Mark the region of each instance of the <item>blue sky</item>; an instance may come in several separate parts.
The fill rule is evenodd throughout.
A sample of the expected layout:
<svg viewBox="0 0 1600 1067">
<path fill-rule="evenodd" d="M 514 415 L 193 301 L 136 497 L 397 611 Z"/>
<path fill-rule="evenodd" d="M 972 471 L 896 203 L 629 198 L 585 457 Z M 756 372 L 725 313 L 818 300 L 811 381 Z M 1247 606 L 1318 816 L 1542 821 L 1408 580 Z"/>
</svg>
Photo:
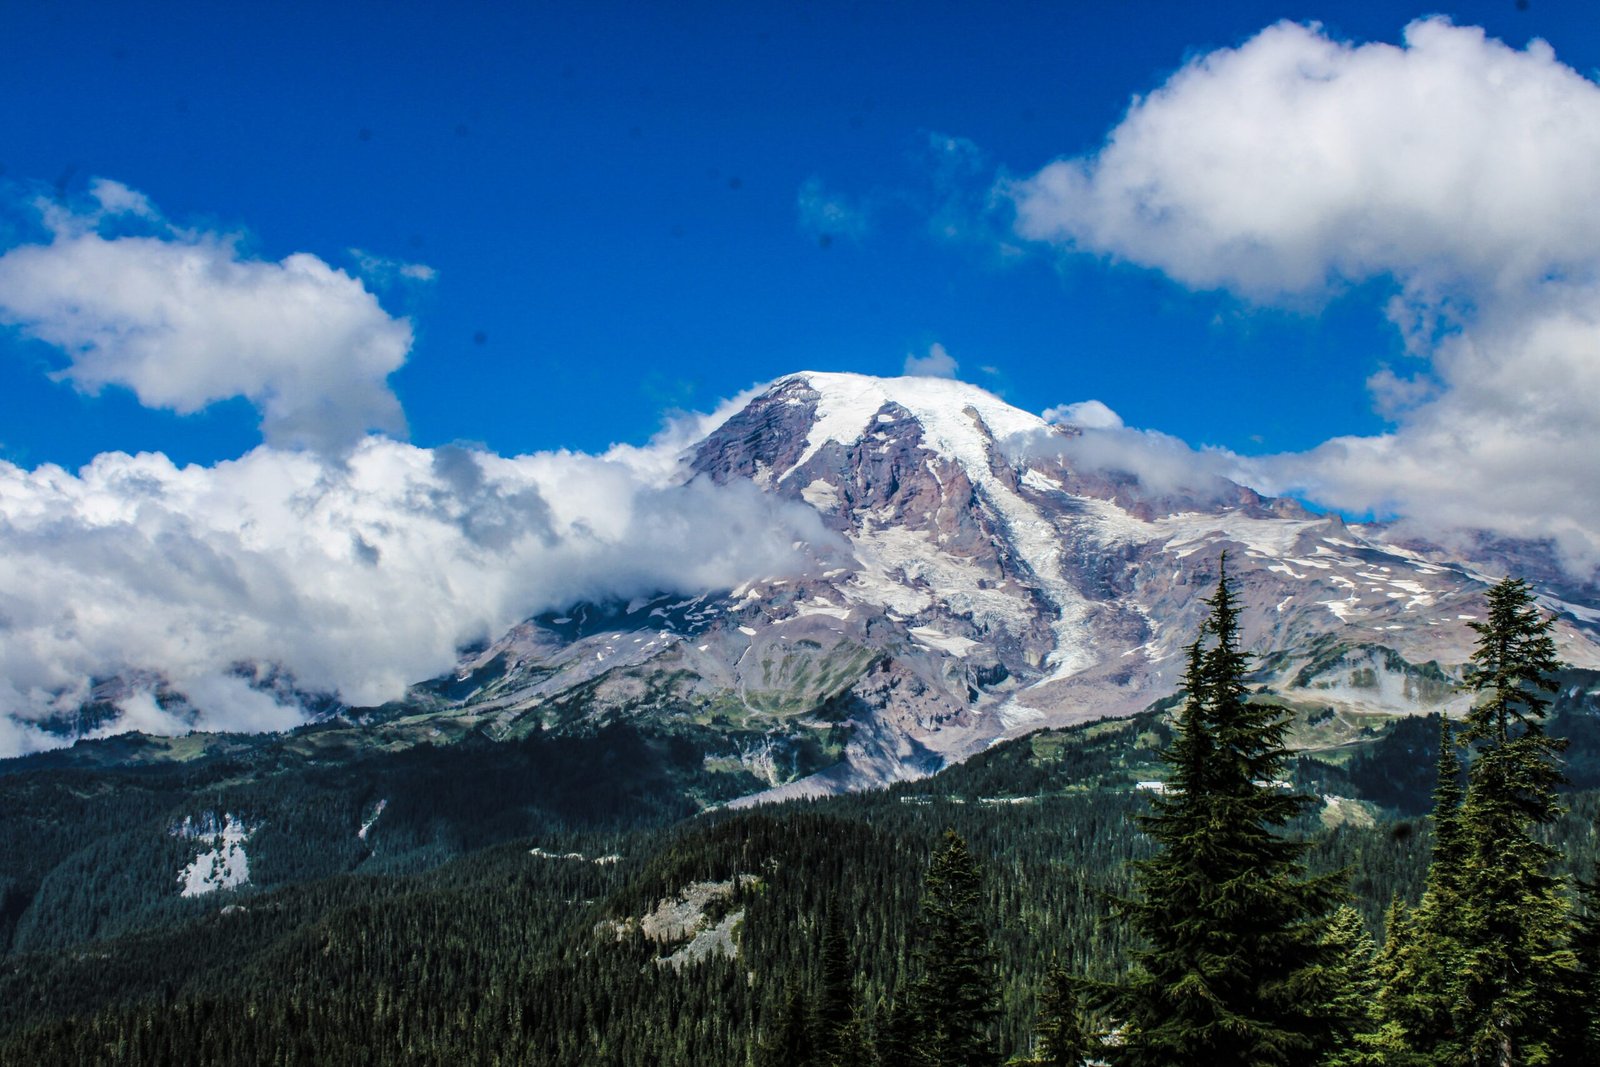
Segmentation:
<svg viewBox="0 0 1600 1067">
<path fill-rule="evenodd" d="M 0 165 L 12 205 L 43 190 L 79 197 L 96 176 L 130 186 L 178 224 L 245 233 L 248 251 L 271 261 L 302 250 L 353 273 L 352 250 L 433 268 L 435 281 L 372 286 L 388 313 L 411 317 L 416 342 L 392 381 L 417 444 L 476 441 L 502 453 L 644 440 L 670 407 L 704 408 L 754 382 L 805 367 L 891 374 L 937 341 L 960 363 L 961 375 L 1031 410 L 1097 397 L 1133 424 L 1248 453 L 1306 449 L 1334 435 L 1382 430 L 1364 382 L 1383 363 L 1400 359 L 1400 341 L 1373 298 L 1347 297 L 1320 308 L 1256 309 L 1233 294 L 1198 294 L 1155 271 L 1036 246 L 1008 261 L 985 232 L 943 238 L 934 232 L 945 210 L 970 217 L 998 175 L 1027 175 L 1057 157 L 1094 152 L 1137 94 L 1152 91 L 1188 57 L 1241 42 L 1278 19 L 1320 19 L 1337 39 L 1395 42 L 1408 18 L 1432 10 L 1395 5 L 1161 4 L 808 5 L 491 5 L 445 14 L 434 5 L 162 5 L 159 14 L 121 4 L 12 5 L 0 51 Z M 184 416 L 146 408 L 116 385 L 93 397 L 48 376 L 63 354 L 11 331 L 0 337 L 0 449 L 14 463 L 79 465 L 105 449 L 160 449 L 180 462 L 231 459 L 259 441 L 256 410 L 236 399 Z M 1600 64 L 1600 32 L 1585 4 L 1459 4 L 1447 12 L 1518 47 L 1540 34 L 1579 72 Z M 866 213 L 861 233 L 823 241 L 798 220 L 797 197 L 808 182 Z M 971 154 L 955 166 L 931 146 L 959 138 Z"/>
</svg>

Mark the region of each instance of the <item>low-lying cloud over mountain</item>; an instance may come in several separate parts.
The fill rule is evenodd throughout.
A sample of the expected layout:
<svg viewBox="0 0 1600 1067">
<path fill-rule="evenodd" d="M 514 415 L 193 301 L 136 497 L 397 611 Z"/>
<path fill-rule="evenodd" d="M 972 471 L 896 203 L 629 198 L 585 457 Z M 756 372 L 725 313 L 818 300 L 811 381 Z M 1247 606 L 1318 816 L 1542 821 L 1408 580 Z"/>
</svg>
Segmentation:
<svg viewBox="0 0 1600 1067">
<path fill-rule="evenodd" d="M 551 453 L 509 458 L 453 447 L 430 450 L 371 436 L 343 464 L 264 446 L 231 463 L 179 468 L 161 455 L 104 454 L 75 475 L 50 465 L 31 471 L 0 464 L 0 605 L 0 706 L 0 756 L 48 743 L 29 723 L 85 700 L 92 679 L 140 671 L 157 671 L 196 705 L 201 728 L 258 729 L 293 725 L 302 713 L 248 687 L 231 672 L 239 662 L 278 664 L 305 690 L 335 692 L 347 703 L 370 704 L 401 696 L 407 684 L 448 670 L 462 644 L 496 636 L 534 612 L 584 598 L 630 597 L 640 592 L 724 589 L 757 574 L 798 573 L 832 541 L 813 510 L 740 485 L 668 484 L 662 455 L 651 449 L 622 449 L 603 456 Z M 122 703 L 123 718 L 105 729 L 166 728 L 148 692 Z"/>
<path fill-rule="evenodd" d="M 1021 237 L 1156 269 L 1192 289 L 1231 291 L 1249 302 L 1307 308 L 1371 279 L 1392 278 L 1394 291 L 1385 310 L 1418 363 L 1370 379 L 1377 409 L 1395 422 L 1388 434 L 1336 438 L 1306 453 L 1240 462 L 1245 481 L 1267 492 L 1298 491 L 1328 506 L 1404 516 L 1437 528 L 1475 525 L 1518 536 L 1553 537 L 1575 567 L 1600 563 L 1600 497 L 1574 489 L 1600 480 L 1600 254 L 1600 86 L 1563 64 L 1542 41 L 1520 50 L 1435 17 L 1409 25 L 1402 45 L 1343 43 L 1314 26 L 1278 23 L 1240 46 L 1195 57 L 1158 89 L 1135 100 L 1097 154 L 1055 161 L 1027 179 L 1004 184 Z M 1148 441 L 1125 439 L 1130 464 L 1148 457 Z"/>
</svg>

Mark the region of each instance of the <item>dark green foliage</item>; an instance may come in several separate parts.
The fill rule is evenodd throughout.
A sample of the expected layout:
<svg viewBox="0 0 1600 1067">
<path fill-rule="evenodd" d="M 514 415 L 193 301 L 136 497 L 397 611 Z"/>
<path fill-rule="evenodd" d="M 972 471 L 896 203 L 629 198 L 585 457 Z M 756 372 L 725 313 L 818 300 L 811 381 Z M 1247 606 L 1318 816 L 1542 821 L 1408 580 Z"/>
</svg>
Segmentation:
<svg viewBox="0 0 1600 1067">
<path fill-rule="evenodd" d="M 1124 1043 L 1112 1053 L 1117 1064 L 1157 1067 L 1191 1064 L 1300 1064 L 1326 1045 L 1334 1025 L 1323 1002 L 1327 955 L 1320 920 L 1336 892 L 1330 879 L 1307 877 L 1304 862 L 1306 846 L 1281 832 L 1307 802 L 1278 785 L 1290 758 L 1284 742 L 1288 724 L 1280 709 L 1246 699 L 1247 656 L 1238 649 L 1238 608 L 1226 576 L 1225 559 L 1204 631 L 1190 648 L 1184 687 L 1187 694 L 1167 756 L 1171 768 L 1166 791 L 1140 823 L 1159 848 L 1155 856 L 1134 865 L 1139 894 L 1122 905 L 1142 944 L 1133 954 L 1134 969 L 1127 978 L 1107 989 L 1105 999 L 1115 1021 L 1124 1028 Z"/>
<path fill-rule="evenodd" d="M 1359 913 L 1353 908 L 1344 905 L 1334 913 L 1324 934 L 1323 943 L 1328 951 L 1327 970 L 1323 978 L 1323 999 L 1331 1025 L 1331 1032 L 1316 1061 L 1320 1067 L 1389 1067 L 1395 1033 L 1384 1034 L 1378 1007 L 1379 980 L 1375 946 Z"/>
<path fill-rule="evenodd" d="M 1459 896 L 1470 844 L 1461 825 L 1464 793 L 1461 780 L 1461 768 L 1455 740 L 1449 720 L 1440 715 L 1433 800 L 1433 814 L 1434 842 L 1429 871 L 1429 888 L 1435 895 L 1455 898 Z"/>
<path fill-rule="evenodd" d="M 1596 864 L 1592 877 L 1579 883 L 1583 906 L 1574 923 L 1572 943 L 1580 976 L 1578 981 L 1580 1042 L 1585 1064 L 1600 1064 L 1600 864 Z"/>
<path fill-rule="evenodd" d="M 926 804 L 880 794 L 701 817 L 670 831 L 565 833 L 469 853 L 430 871 L 405 875 L 355 872 L 298 886 L 205 899 L 202 914 L 68 952 L 0 957 L 0 1064 L 119 1062 L 89 1049 L 141 1041 L 169 1050 L 163 1062 L 270 1063 L 287 1026 L 313 1043 L 319 1063 L 508 1062 L 716 1067 L 753 1061 L 759 1041 L 776 1031 L 788 983 L 812 996 L 820 986 L 820 934 L 831 911 L 846 928 L 859 1004 L 875 1006 L 854 1023 L 891 1063 L 896 1033 L 915 1037 L 886 1006 L 905 1002 L 912 930 L 930 851 L 944 825 L 953 825 L 992 874 L 981 885 L 1002 987 L 999 1048 L 1016 1052 L 1030 1047 L 1048 959 L 1066 945 L 1108 978 L 1123 965 L 1130 947 L 1123 926 L 1102 920 L 1104 894 L 1127 893 L 1126 863 L 1148 849 L 1132 820 L 1145 801 L 1130 793 L 1085 793 L 991 806 L 927 796 Z M 761 874 L 762 884 L 729 906 L 745 908 L 738 960 L 712 959 L 676 974 L 651 963 L 666 950 L 640 941 L 596 940 L 593 925 L 602 918 L 641 914 L 690 881 L 725 879 L 740 871 Z M 1428 834 L 1403 822 L 1317 834 L 1309 859 L 1315 870 L 1360 869 L 1372 894 L 1362 900 L 1373 922 L 1378 901 L 1419 892 Z M 1550 829 L 1563 851 L 1592 870 L 1599 797 L 1572 796 L 1573 812 Z M 529 857 L 532 842 L 554 852 L 623 853 L 617 866 Z M 957 797 L 970 793 L 957 766 L 942 785 Z M 247 910 L 224 916 L 217 910 L 232 899 Z"/>
<path fill-rule="evenodd" d="M 1468 841 L 1461 823 L 1462 792 L 1456 746 L 1448 720 L 1441 718 L 1435 772 L 1432 855 L 1422 899 L 1413 913 L 1396 906 L 1389 917 L 1384 959 L 1384 986 L 1381 996 L 1385 1017 L 1403 1036 L 1405 1047 L 1435 1063 L 1455 1063 L 1463 1057 L 1456 1017 L 1464 952 L 1465 899 L 1462 892 L 1468 858 Z"/>
<path fill-rule="evenodd" d="M 1465 678 L 1475 697 L 1460 736 L 1471 756 L 1465 793 L 1448 723 L 1442 724 L 1435 796 L 1433 856 L 1421 902 L 1413 912 L 1393 908 L 1383 958 L 1385 1020 L 1415 1062 L 1446 1065 L 1566 1063 L 1582 1055 L 1582 976 L 1572 942 L 1571 907 L 1557 867 L 1563 853 L 1550 839 L 1563 814 L 1556 792 L 1563 781 L 1558 759 L 1566 743 L 1547 734 L 1544 721 L 1559 668 L 1550 620 L 1541 617 L 1526 582 L 1507 578 L 1489 590 L 1487 619 L 1472 625 L 1480 637 Z"/>
<path fill-rule="evenodd" d="M 1507 578 L 1489 590 L 1487 621 L 1472 624 L 1480 636 L 1466 679 L 1477 696 L 1461 736 L 1474 750 L 1459 827 L 1466 844 L 1460 893 L 1463 899 L 1461 981 L 1455 1013 L 1458 1032 L 1473 1063 L 1544 1063 L 1561 1053 L 1566 1009 L 1576 983 L 1576 962 L 1567 944 L 1569 905 L 1554 869 L 1559 854 L 1536 830 L 1558 817 L 1559 754 L 1564 743 L 1545 734 L 1543 719 L 1559 665 L 1551 632 L 1554 621 L 1541 617 L 1526 582 Z"/>
<path fill-rule="evenodd" d="M 1488 590 L 1488 619 L 1469 624 L 1480 636 L 1466 673 L 1466 685 L 1479 695 L 1467 717 L 1463 742 L 1491 741 L 1502 744 L 1519 736 L 1543 736 L 1542 721 L 1550 700 L 1541 694 L 1556 691 L 1554 676 L 1561 668 L 1552 633 L 1555 620 L 1541 616 L 1526 580 L 1506 578 Z M 1542 807 L 1529 813 L 1541 814 Z"/>
<path fill-rule="evenodd" d="M 877 1014 L 876 1047 L 879 1067 L 920 1067 L 921 1061 L 916 1048 L 920 1030 L 910 1009 L 887 1007 L 880 1001 Z"/>
<path fill-rule="evenodd" d="M 762 1047 L 760 1062 L 764 1067 L 807 1067 L 817 1062 L 811 1022 L 805 999 L 798 988 L 791 986 L 787 989 L 774 1034 Z"/>
<path fill-rule="evenodd" d="M 0 943 L 15 951 L 47 951 L 213 911 L 214 903 L 178 897 L 176 873 L 197 854 L 197 845 L 170 832 L 185 818 L 234 812 L 255 829 L 248 846 L 252 884 L 258 888 L 297 884 L 349 871 L 409 873 L 428 869 L 465 852 L 519 837 L 536 836 L 546 842 L 566 832 L 620 831 L 641 825 L 670 823 L 698 811 L 696 792 L 719 785 L 702 771 L 699 751 L 621 725 L 570 738 L 541 735 L 504 743 L 470 739 L 451 746 L 420 745 L 402 751 L 323 749 L 317 729 L 303 731 L 273 747 L 260 744 L 183 763 L 28 770 L 34 759 L 9 761 L 10 773 L 0 775 L 0 875 L 7 899 L 0 913 Z M 380 798 L 389 802 L 366 840 L 356 837 L 358 828 Z"/>
<path fill-rule="evenodd" d="M 917 924 L 920 973 L 911 987 L 907 1009 L 915 1022 L 917 1063 L 932 1067 L 955 1064 L 976 1067 L 998 1064 L 1001 1058 L 993 1031 L 998 1015 L 998 985 L 988 926 L 980 908 L 983 896 L 980 871 L 965 841 L 952 829 L 945 832 L 943 847 L 933 857 L 926 877 Z"/>
<path fill-rule="evenodd" d="M 1420 815 L 1429 811 L 1429 796 L 1436 779 L 1433 769 L 1438 757 L 1439 715 L 1400 718 L 1378 741 L 1357 753 L 1350 761 L 1347 773 L 1353 794 L 1409 815 Z"/>
<path fill-rule="evenodd" d="M 1064 968 L 1055 965 L 1047 974 L 1040 997 L 1035 1054 L 1029 1063 L 1038 1067 L 1078 1067 L 1099 1047 L 1092 1030 L 1080 1010 L 1076 979 Z"/>
<path fill-rule="evenodd" d="M 837 908 L 829 910 L 823 931 L 820 959 L 820 978 L 814 1014 L 815 1033 L 819 1059 L 826 1063 L 836 1062 L 849 1043 L 848 1031 L 856 1016 L 852 981 L 854 968 L 849 949 L 848 936 Z"/>
<path fill-rule="evenodd" d="M 871 1021 L 862 1011 L 856 1011 L 841 1032 L 838 1048 L 831 1059 L 830 1067 L 875 1067 L 880 1062 Z"/>
</svg>

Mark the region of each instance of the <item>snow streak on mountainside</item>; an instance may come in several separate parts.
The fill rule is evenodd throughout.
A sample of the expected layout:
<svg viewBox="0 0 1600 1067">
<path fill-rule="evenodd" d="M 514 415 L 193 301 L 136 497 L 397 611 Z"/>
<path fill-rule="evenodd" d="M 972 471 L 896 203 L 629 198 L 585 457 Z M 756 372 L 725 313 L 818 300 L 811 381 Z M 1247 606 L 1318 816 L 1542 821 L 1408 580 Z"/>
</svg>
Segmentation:
<svg viewBox="0 0 1600 1067">
<path fill-rule="evenodd" d="M 1150 491 L 1131 475 L 1080 472 L 1068 460 L 1076 428 L 1050 425 L 971 385 L 940 379 L 801 373 L 773 382 L 686 450 L 684 477 L 744 483 L 814 508 L 849 551 L 816 546 L 815 577 L 774 576 L 721 593 L 579 607 L 529 620 L 420 693 L 435 712 L 469 716 L 495 737 L 618 719 L 691 722 L 724 733 L 730 745 L 707 759 L 735 761 L 786 794 L 835 790 L 919 775 L 1028 729 L 1132 712 L 1171 694 L 1225 549 L 1242 598 L 1247 643 L 1261 653 L 1260 678 L 1288 701 L 1355 711 L 1408 712 L 1460 705 L 1452 680 L 1469 652 L 1488 575 L 1433 546 L 1392 541 L 1382 528 L 1351 526 L 1231 484 L 1194 493 Z M 1590 595 L 1550 584 L 1543 603 L 1559 614 L 1563 655 L 1577 666 L 1600 666 L 1600 612 Z M 1553 577 L 1517 546 L 1499 546 L 1499 569 Z"/>
</svg>

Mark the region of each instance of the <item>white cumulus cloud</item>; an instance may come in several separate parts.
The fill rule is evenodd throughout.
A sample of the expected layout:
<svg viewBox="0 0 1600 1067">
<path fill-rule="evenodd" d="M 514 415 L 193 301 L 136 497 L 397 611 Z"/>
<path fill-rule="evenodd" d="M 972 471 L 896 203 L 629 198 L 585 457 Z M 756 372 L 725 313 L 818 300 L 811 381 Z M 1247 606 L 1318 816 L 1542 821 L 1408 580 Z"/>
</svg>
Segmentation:
<svg viewBox="0 0 1600 1067">
<path fill-rule="evenodd" d="M 147 406 L 190 414 L 220 400 L 244 396 L 259 409 L 263 434 L 269 444 L 336 451 L 350 447 L 367 431 L 404 432 L 404 416 L 386 378 L 403 364 L 413 341 L 410 323 L 388 314 L 359 280 L 305 252 L 273 262 L 242 253 L 237 235 L 180 228 L 161 218 L 147 198 L 115 182 L 99 180 L 91 188 L 94 205 L 72 209 L 49 203 L 41 211 L 49 239 L 15 246 L 0 255 L 0 321 L 63 350 L 70 361 L 60 374 L 91 394 L 109 385 L 126 386 Z"/>
<path fill-rule="evenodd" d="M 1252 302 L 1314 306 L 1371 279 L 1391 279 L 1395 291 L 1385 310 L 1421 363 L 1415 373 L 1382 372 L 1370 380 L 1378 409 L 1396 424 L 1383 436 L 1339 438 L 1308 453 L 1259 460 L 1253 476 L 1259 489 L 1300 491 L 1342 509 L 1387 511 L 1439 526 L 1479 526 L 1515 535 L 1554 538 L 1577 566 L 1600 562 L 1600 497 L 1585 490 L 1600 480 L 1600 296 L 1600 86 L 1567 66 L 1540 40 L 1520 49 L 1433 17 L 1409 24 L 1399 45 L 1338 42 L 1317 27 L 1280 22 L 1240 46 L 1195 57 L 1158 89 L 1136 100 L 1096 154 L 1053 162 L 1029 178 L 1004 184 L 1020 236 L 1159 270 L 1189 287 L 1228 290 Z"/>
<path fill-rule="evenodd" d="M 1051 407 L 1042 412 L 1042 417 L 1048 422 L 1077 427 L 1081 429 L 1121 429 L 1124 425 L 1122 418 L 1101 401 L 1093 399 Z"/>
<path fill-rule="evenodd" d="M 50 465 L 31 470 L 0 463 L 0 702 L 0 756 L 58 743 L 37 728 L 42 720 L 77 707 L 95 679 L 158 675 L 189 697 L 203 729 L 278 729 L 301 721 L 302 711 L 246 684 L 238 664 L 270 665 L 288 671 L 300 688 L 364 705 L 399 697 L 407 685 L 450 669 L 462 644 L 500 634 L 530 615 L 579 600 L 731 587 L 752 576 L 800 573 L 834 541 L 811 508 L 777 499 L 748 484 L 677 483 L 677 467 L 658 453 L 676 443 L 670 432 L 656 448 L 619 449 L 601 456 L 551 452 L 510 458 L 457 447 L 427 450 L 373 435 L 341 460 L 263 446 L 232 462 L 179 468 L 161 454 L 104 454 L 75 474 Z M 173 732 L 190 726 L 138 691 L 120 700 L 121 717 L 100 732 L 137 727 Z"/>
</svg>

